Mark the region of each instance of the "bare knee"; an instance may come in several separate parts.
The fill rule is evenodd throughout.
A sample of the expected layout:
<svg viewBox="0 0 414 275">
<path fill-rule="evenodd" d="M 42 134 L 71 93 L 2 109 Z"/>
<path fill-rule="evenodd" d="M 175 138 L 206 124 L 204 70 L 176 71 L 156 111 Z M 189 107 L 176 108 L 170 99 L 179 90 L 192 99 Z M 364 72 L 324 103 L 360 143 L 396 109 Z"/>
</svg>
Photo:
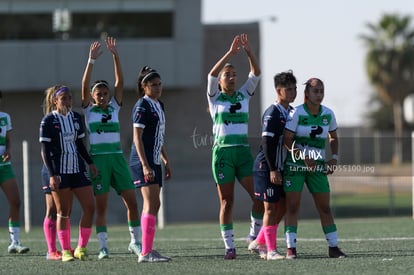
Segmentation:
<svg viewBox="0 0 414 275">
<path fill-rule="evenodd" d="M 131 190 L 129 190 L 122 192 L 121 195 L 123 199 L 124 203 L 126 207 L 129 211 L 137 211 L 138 207 L 137 198 L 136 200 L 136 195 L 135 191 Z"/>
<path fill-rule="evenodd" d="M 234 198 L 232 197 L 224 197 L 226 198 L 222 198 L 220 202 L 221 208 L 225 210 L 231 210 L 233 206 L 234 202 Z"/>
</svg>

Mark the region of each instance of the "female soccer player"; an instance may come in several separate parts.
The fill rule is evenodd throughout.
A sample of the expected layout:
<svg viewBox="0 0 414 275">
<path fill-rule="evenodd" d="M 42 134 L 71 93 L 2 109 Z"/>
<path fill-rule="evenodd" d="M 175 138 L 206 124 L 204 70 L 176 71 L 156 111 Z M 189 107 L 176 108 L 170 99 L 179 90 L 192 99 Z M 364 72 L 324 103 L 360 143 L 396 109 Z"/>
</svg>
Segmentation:
<svg viewBox="0 0 414 275">
<path fill-rule="evenodd" d="M 135 189 L 127 162 L 122 151 L 120 140 L 120 131 L 119 112 L 122 105 L 123 91 L 123 77 L 119 55 L 117 49 L 116 39 L 109 37 L 106 40 L 106 46 L 113 56 L 115 75 L 114 95 L 110 98 L 110 91 L 108 83 L 104 80 L 98 80 L 90 86 L 90 81 L 95 61 L 103 53 L 100 51 L 101 45 L 99 42 L 93 42 L 90 47 L 89 57 L 87 65 L 85 69 L 82 81 L 82 105 L 85 116 L 86 124 L 89 134 L 90 151 L 93 160 L 99 171 L 98 177 L 92 178 L 92 182 L 96 201 L 96 231 L 100 247 L 98 259 L 109 258 L 107 240 L 108 236 L 106 215 L 108 207 L 108 200 L 109 192 L 111 187 L 115 189 L 118 195 L 122 197 L 123 202 L 127 209 L 127 217 L 130 236 L 130 243 L 128 249 L 131 253 L 138 255 L 141 251 L 140 234 L 140 223 Z"/>
<path fill-rule="evenodd" d="M 160 192 L 163 181 L 163 177 L 161 164 L 163 163 L 165 167 L 165 179 L 171 178 L 171 173 L 167 155 L 164 143 L 165 127 L 165 120 L 164 105 L 159 99 L 162 92 L 162 84 L 160 74 L 152 68 L 145 66 L 142 69 L 138 77 L 137 89 L 140 97 L 136 103 L 133 109 L 132 119 L 133 123 L 133 142 L 131 150 L 130 165 L 134 181 L 137 187 L 140 188 L 143 199 L 143 208 L 141 217 L 142 235 L 142 250 L 138 258 L 138 262 L 165 262 L 170 260 L 170 258 L 159 254 L 156 250 L 153 250 L 153 243 L 155 236 L 156 219 L 160 206 Z"/>
<path fill-rule="evenodd" d="M 262 141 L 259 152 L 256 157 L 254 167 L 254 185 L 256 198 L 263 201 L 265 209 L 262 228 L 256 239 L 249 246 L 249 250 L 260 253 L 263 258 L 269 260 L 276 260 L 285 258 L 278 252 L 276 238 L 278 225 L 285 213 L 285 197 L 282 184 L 282 176 L 286 154 L 286 150 L 283 144 L 283 132 L 289 113 L 294 109 L 290 105 L 295 99 L 297 94 L 296 85 L 296 78 L 291 71 L 276 74 L 274 78 L 274 84 L 277 95 L 277 101 L 267 108 L 262 117 Z M 266 254 L 262 253 L 267 250 Z"/>
<path fill-rule="evenodd" d="M 313 197 L 320 218 L 323 231 L 328 242 L 328 255 L 332 258 L 343 258 L 347 256 L 338 248 L 338 239 L 337 230 L 331 210 L 330 205 L 330 190 L 327 175 L 333 173 L 333 166 L 337 164 L 339 142 L 337 132 L 337 125 L 334 113 L 332 110 L 321 104 L 324 97 L 325 88 L 322 80 L 315 78 L 311 78 L 305 84 L 305 95 L 304 104 L 297 107 L 286 124 L 284 132 L 284 143 L 289 151 L 287 158 L 283 176 L 284 188 L 286 195 L 286 205 L 285 232 L 287 247 L 286 259 L 296 259 L 296 239 L 301 192 L 305 183 Z M 331 159 L 325 163 L 325 143 L 328 139 L 332 155 Z"/>
<path fill-rule="evenodd" d="M 221 234 L 226 248 L 224 259 L 236 259 L 236 251 L 234 242 L 233 221 L 232 213 L 233 207 L 235 179 L 237 178 L 242 186 L 248 193 L 253 202 L 251 214 L 251 226 L 249 237 L 254 239 L 259 231 L 262 224 L 263 212 L 263 203 L 255 198 L 254 191 L 252 170 L 253 166 L 253 159 L 248 141 L 248 131 L 249 101 L 260 79 L 260 70 L 246 34 L 242 34 L 234 37 L 231 47 L 209 72 L 208 79 L 207 96 L 210 114 L 213 121 L 213 129 L 214 141 L 212 161 L 212 169 L 217 188 L 220 205 L 220 224 Z M 246 52 L 250 66 L 250 72 L 247 80 L 242 87 L 236 89 L 237 74 L 234 66 L 226 62 L 239 53 L 241 47 Z"/>
<path fill-rule="evenodd" d="M 10 241 L 8 248 L 8 253 L 27 253 L 30 249 L 22 245 L 19 240 L 20 226 L 20 198 L 18 184 L 10 161 L 11 157 L 10 151 L 11 141 L 11 136 L 10 132 L 12 129 L 12 125 L 10 115 L 4 112 L 0 112 L 0 157 L 1 155 L 0 164 L 0 186 L 4 193 L 8 201 L 10 209 L 9 210 L 8 225 L 9 229 Z M 2 98 L 2 93 L 0 90 L 0 101 Z"/>
<path fill-rule="evenodd" d="M 60 85 L 52 87 L 47 92 L 51 94 L 46 95 L 46 109 L 54 109 L 53 111 L 44 116 L 41 122 L 40 129 L 41 154 L 44 164 L 47 168 L 49 175 L 49 185 L 52 191 L 53 199 L 56 205 L 57 213 L 57 231 L 58 237 L 62 250 L 62 262 L 73 261 L 74 257 L 83 260 L 88 260 L 88 255 L 86 247 L 90 238 L 95 208 L 91 183 L 87 176 L 87 172 L 81 170 L 81 163 L 80 154 L 84 157 L 89 166 L 93 177 L 97 176 L 98 172 L 83 143 L 83 139 L 85 135 L 81 115 L 71 110 L 72 106 L 72 95 L 68 87 Z M 74 194 L 79 201 L 82 210 L 82 214 L 79 226 L 79 237 L 78 244 L 73 257 L 70 242 L 70 218 L 73 196 Z"/>
</svg>

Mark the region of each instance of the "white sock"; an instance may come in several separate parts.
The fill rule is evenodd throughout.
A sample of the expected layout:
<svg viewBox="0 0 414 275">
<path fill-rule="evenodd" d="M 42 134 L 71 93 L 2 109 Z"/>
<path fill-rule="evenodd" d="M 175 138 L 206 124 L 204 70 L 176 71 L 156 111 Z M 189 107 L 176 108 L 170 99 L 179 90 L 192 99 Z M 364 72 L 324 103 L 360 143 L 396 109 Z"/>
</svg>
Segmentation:
<svg viewBox="0 0 414 275">
<path fill-rule="evenodd" d="M 328 242 L 329 247 L 337 247 L 338 245 L 338 238 L 337 231 L 333 231 L 335 232 L 326 233 L 326 235 L 325 233 L 326 239 Z"/>
<path fill-rule="evenodd" d="M 290 233 L 285 233 L 286 242 L 287 248 L 296 248 L 296 236 L 297 234 L 293 232 L 288 232 Z"/>
<path fill-rule="evenodd" d="M 226 231 L 221 231 L 221 233 L 225 246 L 226 249 L 235 248 L 234 241 L 234 235 L 233 230 L 224 230 Z"/>
<path fill-rule="evenodd" d="M 19 243 L 19 234 L 20 228 L 18 227 L 9 227 L 10 240 L 11 244 L 15 243 Z"/>
<path fill-rule="evenodd" d="M 107 248 L 107 232 L 101 232 L 97 233 L 97 236 L 101 250 L 103 248 Z"/>
<path fill-rule="evenodd" d="M 250 233 L 249 231 L 250 236 L 257 237 L 257 235 L 258 235 L 263 223 L 263 219 L 258 219 L 251 216 L 251 218 Z"/>
<path fill-rule="evenodd" d="M 139 243 L 140 241 L 140 230 L 141 230 L 140 226 L 133 226 L 135 227 L 129 226 L 129 230 L 131 239 L 131 243 Z"/>
</svg>

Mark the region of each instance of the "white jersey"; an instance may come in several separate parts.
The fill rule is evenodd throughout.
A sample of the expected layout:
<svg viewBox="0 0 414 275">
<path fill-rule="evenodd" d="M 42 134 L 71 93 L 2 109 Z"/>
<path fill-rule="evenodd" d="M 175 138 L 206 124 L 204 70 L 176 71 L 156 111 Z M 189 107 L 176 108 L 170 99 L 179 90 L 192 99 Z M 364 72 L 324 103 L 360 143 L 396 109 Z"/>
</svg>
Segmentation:
<svg viewBox="0 0 414 275">
<path fill-rule="evenodd" d="M 295 133 L 294 146 L 299 149 L 300 153 L 298 154 L 288 154 L 287 163 L 293 165 L 304 165 L 304 157 L 308 156 L 316 161 L 325 162 L 325 147 L 329 132 L 335 131 L 337 128 L 337 124 L 335 116 L 332 110 L 322 105 L 321 105 L 319 114 L 313 115 L 310 113 L 305 104 L 296 107 L 294 112 L 290 116 L 286 124 L 285 129 Z"/>
<path fill-rule="evenodd" d="M 235 91 L 233 95 L 229 96 L 221 92 L 218 87 L 218 78 L 210 75 L 208 77 L 207 97 L 209 105 L 210 114 L 213 121 L 213 127 L 214 145 L 223 147 L 232 146 L 248 146 L 248 130 L 249 108 L 249 101 L 260 79 L 260 76 L 256 76 L 250 72 L 247 80 L 239 90 Z"/>
<path fill-rule="evenodd" d="M 82 109 L 85 115 L 86 126 L 89 132 L 90 150 L 91 155 L 97 155 L 118 153 L 122 153 L 120 137 L 120 132 L 119 113 L 120 107 L 113 96 L 105 110 L 93 104 L 90 104 L 86 107 Z"/>
</svg>

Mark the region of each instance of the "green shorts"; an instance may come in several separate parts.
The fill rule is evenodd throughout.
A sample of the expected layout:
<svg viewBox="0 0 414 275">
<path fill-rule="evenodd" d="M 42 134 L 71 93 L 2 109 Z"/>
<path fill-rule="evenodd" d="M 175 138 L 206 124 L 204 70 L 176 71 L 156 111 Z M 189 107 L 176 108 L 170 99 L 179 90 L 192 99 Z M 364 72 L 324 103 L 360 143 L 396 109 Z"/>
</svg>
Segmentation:
<svg viewBox="0 0 414 275">
<path fill-rule="evenodd" d="M 305 167 L 299 166 L 295 166 L 286 164 L 284 168 L 283 182 L 284 192 L 301 192 L 305 183 L 309 189 L 310 193 L 319 193 L 330 192 L 329 182 L 327 176 L 324 171 L 310 171 Z"/>
<path fill-rule="evenodd" d="M 132 179 L 128 164 L 127 163 L 123 154 L 107 154 L 105 155 L 93 155 L 92 158 L 94 163 L 99 171 L 99 175 L 95 178 L 90 175 L 94 190 L 95 195 L 98 195 L 110 192 L 110 187 L 114 188 L 119 195 L 123 191 L 131 189 L 135 189 Z"/>
<path fill-rule="evenodd" d="M 0 184 L 1 184 L 10 179 L 14 179 L 15 177 L 15 176 L 14 172 L 10 163 L 9 164 L 1 165 L 0 168 Z"/>
<path fill-rule="evenodd" d="M 212 161 L 212 166 L 213 176 L 216 183 L 219 184 L 234 182 L 236 178 L 240 181 L 244 177 L 252 175 L 253 162 L 253 158 L 251 154 L 250 147 L 246 146 L 238 146 L 224 147 L 214 146 L 213 150 Z"/>
</svg>

